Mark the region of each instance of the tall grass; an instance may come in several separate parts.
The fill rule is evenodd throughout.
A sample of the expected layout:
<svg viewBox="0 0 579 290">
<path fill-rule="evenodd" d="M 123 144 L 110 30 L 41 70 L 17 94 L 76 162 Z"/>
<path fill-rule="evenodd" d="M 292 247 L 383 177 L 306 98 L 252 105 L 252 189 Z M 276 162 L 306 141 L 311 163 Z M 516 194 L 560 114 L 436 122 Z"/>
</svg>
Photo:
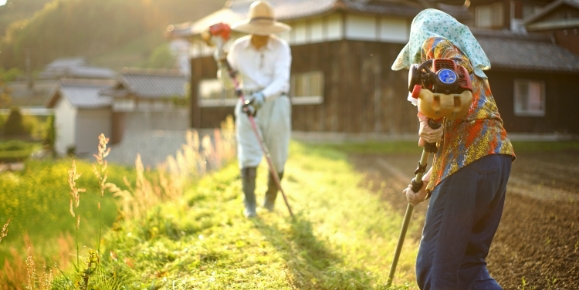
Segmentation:
<svg viewBox="0 0 579 290">
<path fill-rule="evenodd" d="M 105 233 L 109 225 L 113 226 L 112 230 L 119 230 L 126 221 L 145 220 L 148 211 L 160 203 L 170 200 L 178 200 L 182 195 L 184 186 L 190 177 L 199 177 L 210 170 L 218 168 L 235 155 L 235 144 L 232 118 L 223 123 L 223 129 L 214 131 L 215 144 L 206 136 L 200 140 L 195 130 L 187 133 L 187 142 L 175 156 L 169 156 L 166 163 L 158 169 L 146 172 L 138 156 L 133 171 L 119 172 L 117 168 L 113 177 L 117 182 L 110 182 L 106 158 L 110 149 L 106 147 L 109 140 L 102 134 L 99 138 L 98 152 L 95 156 L 96 164 L 91 165 L 94 176 L 88 180 L 83 180 L 77 164 L 81 165 L 82 171 L 86 171 L 88 164 L 74 160 L 68 172 L 68 179 L 62 172 L 62 161 L 54 165 L 40 162 L 27 164 L 27 171 L 32 168 L 41 169 L 50 177 L 37 182 L 25 190 L 21 187 L 14 187 L 13 192 L 17 193 L 11 198 L 21 196 L 23 191 L 29 190 L 30 202 L 24 205 L 40 208 L 30 212 L 22 212 L 23 207 L 9 199 L 0 197 L 0 202 L 6 201 L 8 205 L 12 202 L 13 206 L 3 206 L 7 215 L 14 214 L 20 218 L 35 212 L 45 215 L 54 215 L 54 220 L 60 220 L 62 210 L 53 210 L 58 203 L 42 198 L 41 184 L 57 178 L 61 180 L 56 182 L 59 186 L 49 185 L 55 198 L 62 201 L 62 196 L 58 197 L 57 188 L 62 188 L 62 181 L 67 181 L 70 193 L 66 209 L 75 219 L 72 223 L 75 233 L 74 240 L 67 232 L 58 230 L 71 226 L 46 229 L 41 233 L 47 233 L 46 237 L 59 237 L 52 241 L 52 247 L 62 250 L 57 254 L 35 253 L 33 244 L 28 237 L 25 242 L 27 250 L 26 259 L 22 259 L 22 251 L 10 246 L 11 258 L 4 258 L 4 272 L 0 277 L 0 289 L 81 289 L 120 289 L 116 287 L 129 280 L 123 279 L 122 272 L 104 266 L 115 262 L 115 252 L 111 245 L 102 246 L 103 229 Z M 6 176 L 0 176 L 0 183 L 13 182 L 18 185 L 27 175 L 10 174 Z M 82 215 L 84 220 L 96 219 L 97 225 L 86 229 L 80 226 Z M 115 224 L 111 219 L 111 204 L 114 212 L 119 208 Z M 9 222 L 4 226 L 1 237 L 6 237 Z M 68 268 L 70 258 L 74 259 L 72 273 Z M 21 222 L 19 230 L 26 228 L 26 222 Z M 76 248 L 76 254 L 70 254 L 72 248 Z M 89 247 L 90 239 L 95 243 Z M 58 274 L 54 279 L 54 269 Z M 13 241 L 11 245 L 16 246 L 17 242 Z"/>
</svg>

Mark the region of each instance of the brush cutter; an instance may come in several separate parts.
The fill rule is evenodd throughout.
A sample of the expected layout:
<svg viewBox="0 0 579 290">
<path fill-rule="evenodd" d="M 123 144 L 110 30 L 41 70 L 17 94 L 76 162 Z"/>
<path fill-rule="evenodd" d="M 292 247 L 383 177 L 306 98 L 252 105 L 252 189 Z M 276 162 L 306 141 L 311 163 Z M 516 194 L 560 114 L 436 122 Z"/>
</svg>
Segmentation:
<svg viewBox="0 0 579 290">
<path fill-rule="evenodd" d="M 462 118 L 468 113 L 472 100 L 472 86 L 468 72 L 464 67 L 457 64 L 451 59 L 431 59 L 419 65 L 411 65 L 409 72 L 409 90 L 417 101 L 418 110 L 428 117 L 428 125 L 433 129 L 440 129 L 442 118 L 452 120 Z M 410 187 L 414 193 L 418 192 L 423 186 L 422 178 L 425 172 L 430 153 L 437 153 L 436 143 L 425 142 L 420 160 Z M 412 204 L 408 203 L 397 245 L 391 266 L 387 283 L 387 288 L 391 285 L 413 210 Z"/>
<path fill-rule="evenodd" d="M 253 115 L 248 113 L 248 117 L 254 133 L 260 144 L 263 153 L 267 161 L 270 173 L 272 175 L 277 187 L 281 193 L 285 203 L 291 216 L 294 217 L 293 213 L 281 184 L 279 176 L 263 138 L 255 122 Z M 225 43 L 229 40 L 231 31 L 229 25 L 222 23 L 218 23 L 211 26 L 205 31 L 201 35 L 204 41 L 210 46 L 216 46 L 216 49 L 222 50 Z M 249 101 L 245 99 L 243 92 L 240 87 L 239 82 L 236 77 L 237 72 L 233 70 L 227 61 L 227 59 L 223 59 L 222 62 L 234 84 L 235 88 L 236 94 L 241 100 L 243 104 L 248 105 Z"/>
</svg>

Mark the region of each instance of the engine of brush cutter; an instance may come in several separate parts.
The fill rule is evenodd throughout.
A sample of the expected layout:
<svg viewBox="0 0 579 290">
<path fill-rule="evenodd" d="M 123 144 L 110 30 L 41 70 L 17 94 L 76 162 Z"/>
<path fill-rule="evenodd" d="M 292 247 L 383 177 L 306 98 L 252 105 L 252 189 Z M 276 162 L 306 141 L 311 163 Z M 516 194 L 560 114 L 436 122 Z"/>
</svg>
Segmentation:
<svg viewBox="0 0 579 290">
<path fill-rule="evenodd" d="M 470 107 L 472 99 L 472 87 L 470 77 L 466 68 L 457 64 L 453 59 L 430 59 L 419 65 L 415 64 L 410 67 L 409 74 L 409 84 L 408 89 L 412 93 L 412 97 L 418 100 L 418 108 L 423 114 L 432 119 L 437 120 L 444 118 L 452 120 L 464 117 L 467 113 Z"/>
</svg>

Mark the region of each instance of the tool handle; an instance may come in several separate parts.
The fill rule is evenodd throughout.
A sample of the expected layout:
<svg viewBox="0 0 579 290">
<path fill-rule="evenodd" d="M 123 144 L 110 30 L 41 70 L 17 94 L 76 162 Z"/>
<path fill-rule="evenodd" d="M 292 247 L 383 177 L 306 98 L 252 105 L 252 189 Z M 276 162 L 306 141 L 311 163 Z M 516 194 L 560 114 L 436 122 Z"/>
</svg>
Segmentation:
<svg viewBox="0 0 579 290">
<path fill-rule="evenodd" d="M 417 181 L 416 177 L 412 179 L 411 184 L 411 188 L 413 192 L 417 193 L 423 186 L 424 182 L 420 179 Z"/>
<path fill-rule="evenodd" d="M 424 150 L 425 150 L 429 153 L 435 153 L 437 152 L 437 148 L 436 143 L 431 143 L 425 142 L 424 146 Z M 441 127 L 442 123 L 440 120 L 436 120 L 429 118 L 428 119 L 428 126 L 432 128 L 433 129 L 437 129 Z"/>
<path fill-rule="evenodd" d="M 407 207 L 399 237 L 393 260 L 391 265 L 387 283 L 387 287 L 390 287 L 393 279 L 399 258 L 402 248 L 408 227 L 412 214 L 413 210 L 413 206 L 409 203 Z"/>
</svg>

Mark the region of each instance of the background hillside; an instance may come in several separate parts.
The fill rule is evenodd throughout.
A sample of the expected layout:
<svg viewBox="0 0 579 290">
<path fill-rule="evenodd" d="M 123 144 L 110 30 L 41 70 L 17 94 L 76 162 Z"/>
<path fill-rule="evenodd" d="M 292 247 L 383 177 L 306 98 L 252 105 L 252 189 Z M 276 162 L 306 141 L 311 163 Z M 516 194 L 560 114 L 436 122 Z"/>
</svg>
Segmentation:
<svg viewBox="0 0 579 290">
<path fill-rule="evenodd" d="M 25 69 L 26 54 L 29 53 L 33 70 L 40 70 L 48 63 L 59 57 L 86 57 L 95 65 L 105 66 L 114 69 L 129 66 L 153 67 L 167 65 L 157 59 L 168 55 L 167 40 L 162 36 L 167 25 L 196 20 L 224 6 L 226 0 L 46 0 L 9 0 L 7 4 L 0 7 L 0 67 Z"/>
</svg>

